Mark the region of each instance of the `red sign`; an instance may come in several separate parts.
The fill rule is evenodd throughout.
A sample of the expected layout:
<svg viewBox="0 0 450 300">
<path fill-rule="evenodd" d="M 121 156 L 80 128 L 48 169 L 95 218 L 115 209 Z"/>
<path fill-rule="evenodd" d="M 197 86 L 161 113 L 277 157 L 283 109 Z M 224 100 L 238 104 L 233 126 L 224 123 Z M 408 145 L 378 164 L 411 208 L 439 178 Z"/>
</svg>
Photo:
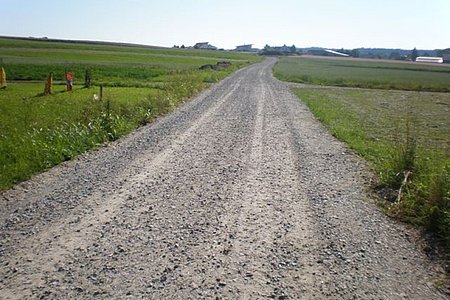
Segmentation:
<svg viewBox="0 0 450 300">
<path fill-rule="evenodd" d="M 68 72 L 65 74 L 66 80 L 73 80 L 75 76 L 74 75 L 72 72 Z"/>
</svg>

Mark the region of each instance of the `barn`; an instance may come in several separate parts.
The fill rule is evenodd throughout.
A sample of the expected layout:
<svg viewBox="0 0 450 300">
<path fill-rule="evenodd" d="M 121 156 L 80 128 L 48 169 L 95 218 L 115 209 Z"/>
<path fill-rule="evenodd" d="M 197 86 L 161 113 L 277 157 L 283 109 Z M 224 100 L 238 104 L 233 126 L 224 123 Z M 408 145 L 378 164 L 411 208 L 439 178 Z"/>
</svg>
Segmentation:
<svg viewBox="0 0 450 300">
<path fill-rule="evenodd" d="M 255 49 L 252 48 L 252 44 L 246 44 L 237 46 L 236 47 L 234 50 L 235 51 L 247 52 L 251 52 Z"/>
<path fill-rule="evenodd" d="M 209 50 L 217 50 L 217 47 L 210 45 L 209 42 L 198 42 L 200 43 L 196 43 L 193 47 L 194 49 Z"/>
<path fill-rule="evenodd" d="M 343 53 L 331 50 L 325 49 L 325 52 L 332 54 L 334 56 L 350 57 L 348 56 L 350 55 Z"/>
<path fill-rule="evenodd" d="M 435 63 L 443 63 L 443 58 L 441 57 L 419 57 L 421 56 L 417 57 L 415 61 L 418 62 Z"/>
</svg>

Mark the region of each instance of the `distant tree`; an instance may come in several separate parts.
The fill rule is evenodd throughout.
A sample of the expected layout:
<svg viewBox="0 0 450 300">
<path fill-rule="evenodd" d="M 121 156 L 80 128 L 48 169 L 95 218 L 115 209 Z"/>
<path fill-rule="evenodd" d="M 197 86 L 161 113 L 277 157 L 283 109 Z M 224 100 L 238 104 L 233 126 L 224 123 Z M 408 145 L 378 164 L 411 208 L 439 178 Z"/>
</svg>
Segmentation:
<svg viewBox="0 0 450 300">
<path fill-rule="evenodd" d="M 392 51 L 389 56 L 389 59 L 398 60 L 399 60 L 401 56 L 400 57 L 400 52 L 398 51 Z"/>
<path fill-rule="evenodd" d="M 350 56 L 355 57 L 359 57 L 360 55 L 360 54 L 358 49 L 354 49 L 350 51 L 349 54 Z"/>
<path fill-rule="evenodd" d="M 437 51 L 436 55 L 440 57 L 442 57 L 444 53 L 445 54 L 450 54 L 450 48 L 446 48 L 448 49 L 437 50 Z"/>
<path fill-rule="evenodd" d="M 85 82 L 84 86 L 87 88 L 90 88 L 92 84 L 92 74 L 90 69 L 88 67 L 85 71 Z"/>
<path fill-rule="evenodd" d="M 263 50 L 260 54 L 263 55 L 282 55 L 286 54 L 286 53 L 271 47 L 270 46 L 266 44 Z"/>
<path fill-rule="evenodd" d="M 295 44 L 294 46 L 293 44 L 290 48 L 290 52 L 292 53 L 296 53 L 297 51 Z"/>
<path fill-rule="evenodd" d="M 423 56 L 428 57 L 432 56 L 427 52 L 426 51 L 423 55 Z"/>
<path fill-rule="evenodd" d="M 415 61 L 418 56 L 419 56 L 418 52 L 416 48 L 414 48 L 411 52 L 411 60 L 414 61 Z"/>
<path fill-rule="evenodd" d="M 185 49 L 185 45 L 184 44 L 179 48 L 184 49 Z"/>
</svg>

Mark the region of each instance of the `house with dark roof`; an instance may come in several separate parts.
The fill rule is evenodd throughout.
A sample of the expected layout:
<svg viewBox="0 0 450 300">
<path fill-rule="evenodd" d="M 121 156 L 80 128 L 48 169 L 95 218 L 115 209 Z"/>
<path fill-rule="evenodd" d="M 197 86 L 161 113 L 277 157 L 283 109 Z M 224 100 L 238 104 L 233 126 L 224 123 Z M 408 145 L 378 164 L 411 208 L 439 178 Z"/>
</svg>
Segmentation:
<svg viewBox="0 0 450 300">
<path fill-rule="evenodd" d="M 198 42 L 200 43 L 196 43 L 193 48 L 195 49 L 208 50 L 217 50 L 217 47 L 214 46 L 209 44 L 209 42 Z"/>
<path fill-rule="evenodd" d="M 286 45 L 282 45 L 284 46 L 279 46 L 273 47 L 273 50 L 283 53 L 287 53 L 291 52 L 291 47 L 290 47 Z"/>
<path fill-rule="evenodd" d="M 236 47 L 234 50 L 235 51 L 247 52 L 251 52 L 252 50 L 252 44 L 246 44 L 237 46 Z"/>
</svg>

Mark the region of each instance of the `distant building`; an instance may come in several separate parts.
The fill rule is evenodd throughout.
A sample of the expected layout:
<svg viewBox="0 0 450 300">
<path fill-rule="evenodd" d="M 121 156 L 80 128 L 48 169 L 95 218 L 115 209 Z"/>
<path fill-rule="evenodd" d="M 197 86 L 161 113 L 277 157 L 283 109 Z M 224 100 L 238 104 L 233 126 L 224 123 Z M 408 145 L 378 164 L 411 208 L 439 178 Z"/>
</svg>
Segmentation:
<svg viewBox="0 0 450 300">
<path fill-rule="evenodd" d="M 249 52 L 253 52 L 252 44 L 247 44 L 243 45 L 237 46 L 236 47 L 234 50 L 234 51 Z"/>
<path fill-rule="evenodd" d="M 281 46 L 277 46 L 271 47 L 273 46 L 266 45 L 262 50 L 258 50 L 259 54 L 264 55 L 294 55 L 299 54 L 299 52 L 295 46 L 296 45 L 288 46 L 285 45 Z"/>
<path fill-rule="evenodd" d="M 308 49 L 306 52 L 307 55 L 324 56 L 326 56 L 330 54 L 328 53 L 323 49 Z"/>
<path fill-rule="evenodd" d="M 417 57 L 415 61 L 418 62 L 435 63 L 443 63 L 443 58 L 441 57 Z"/>
<path fill-rule="evenodd" d="M 283 53 L 286 53 L 291 52 L 291 47 L 289 47 L 285 45 L 284 45 L 280 47 L 276 46 L 278 47 L 273 47 L 273 50 Z"/>
<path fill-rule="evenodd" d="M 351 55 L 340 52 L 328 49 L 317 48 L 315 49 L 310 49 L 305 53 L 308 55 L 320 56 L 324 56 L 345 57 L 351 57 L 349 56 Z"/>
<path fill-rule="evenodd" d="M 323 50 L 326 52 L 334 56 L 350 57 L 349 56 L 348 54 L 347 54 L 335 51 L 326 49 L 327 50 Z"/>
<path fill-rule="evenodd" d="M 442 57 L 443 55 L 442 59 L 443 57 L 443 62 L 446 63 L 450 63 L 450 54 L 443 54 Z"/>
<path fill-rule="evenodd" d="M 199 42 L 201 43 L 196 43 L 193 48 L 195 49 L 208 50 L 217 50 L 217 47 L 210 45 L 209 42 Z"/>
</svg>

